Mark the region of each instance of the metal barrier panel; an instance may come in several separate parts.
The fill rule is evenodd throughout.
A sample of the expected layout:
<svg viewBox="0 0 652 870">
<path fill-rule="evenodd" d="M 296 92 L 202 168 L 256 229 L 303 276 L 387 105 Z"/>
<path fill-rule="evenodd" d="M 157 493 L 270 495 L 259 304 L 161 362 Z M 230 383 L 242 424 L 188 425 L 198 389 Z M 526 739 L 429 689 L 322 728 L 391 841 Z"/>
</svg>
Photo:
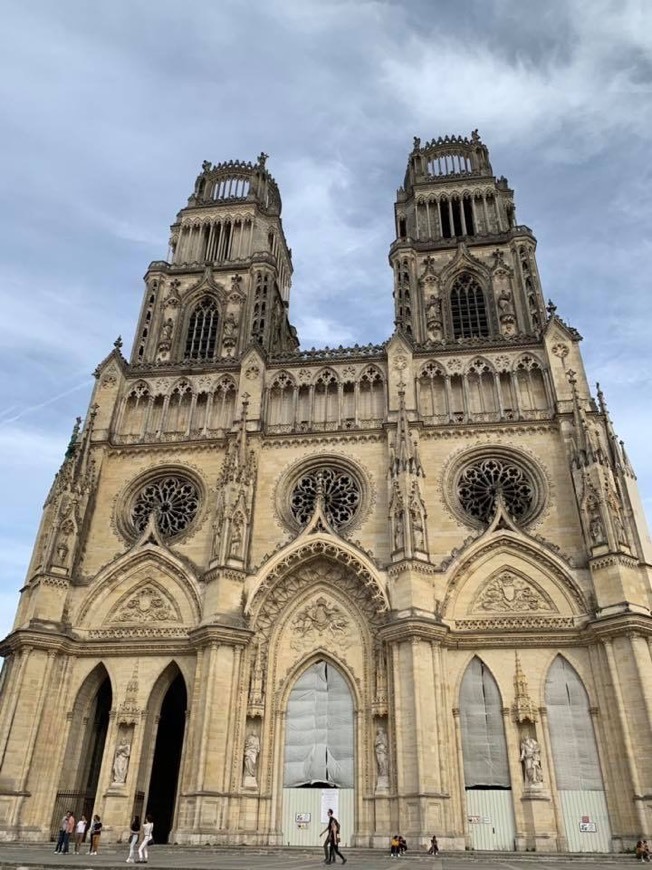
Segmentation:
<svg viewBox="0 0 652 870">
<path fill-rule="evenodd" d="M 608 852 L 612 851 L 611 831 L 605 795 L 604 791 L 592 790 L 560 790 L 559 795 L 564 821 L 569 852 Z"/>
<path fill-rule="evenodd" d="M 289 788 L 283 789 L 283 841 L 287 846 L 316 847 L 323 846 L 324 837 L 318 836 L 326 827 L 326 822 L 322 822 L 323 813 L 330 807 L 341 825 L 341 847 L 348 847 L 355 829 L 355 789 Z"/>
<path fill-rule="evenodd" d="M 471 839 L 472 848 L 480 850 L 515 851 L 515 827 L 512 794 L 511 790 L 477 789 L 467 789 L 466 795 L 467 814 Z"/>
</svg>

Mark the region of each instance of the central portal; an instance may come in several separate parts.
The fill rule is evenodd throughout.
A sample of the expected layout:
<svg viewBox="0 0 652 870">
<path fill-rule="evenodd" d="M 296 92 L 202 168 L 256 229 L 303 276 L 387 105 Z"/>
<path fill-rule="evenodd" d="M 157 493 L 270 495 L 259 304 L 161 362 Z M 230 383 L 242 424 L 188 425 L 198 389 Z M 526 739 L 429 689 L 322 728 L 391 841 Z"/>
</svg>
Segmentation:
<svg viewBox="0 0 652 870">
<path fill-rule="evenodd" d="M 330 807 L 340 822 L 343 846 L 350 843 L 354 829 L 354 728 L 353 699 L 347 683 L 340 671 L 328 661 L 320 660 L 308 668 L 297 680 L 290 694 L 287 707 L 284 764 L 283 821 L 284 842 L 289 845 L 314 846 L 320 843 L 319 833 L 326 827 L 326 812 Z"/>
</svg>

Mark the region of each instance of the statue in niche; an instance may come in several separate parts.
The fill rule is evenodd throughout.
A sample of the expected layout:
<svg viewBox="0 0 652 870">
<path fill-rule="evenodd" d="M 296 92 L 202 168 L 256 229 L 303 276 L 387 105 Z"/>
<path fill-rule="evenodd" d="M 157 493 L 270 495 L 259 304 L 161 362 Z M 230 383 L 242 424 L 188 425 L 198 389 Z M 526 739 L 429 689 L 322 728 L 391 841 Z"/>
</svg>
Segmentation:
<svg viewBox="0 0 652 870">
<path fill-rule="evenodd" d="M 402 513 L 397 513 L 395 517 L 394 526 L 394 551 L 397 552 L 402 550 L 404 546 L 403 521 Z"/>
<path fill-rule="evenodd" d="M 425 547 L 425 540 L 423 519 L 418 504 L 413 502 L 410 508 L 411 521 L 414 545 L 414 550 L 424 551 Z"/>
<path fill-rule="evenodd" d="M 499 308 L 501 312 L 501 316 L 513 317 L 514 311 L 513 301 L 511 291 L 505 287 L 500 293 L 497 300 Z"/>
<path fill-rule="evenodd" d="M 241 558 L 243 538 L 243 523 L 241 515 L 237 514 L 233 519 L 230 544 L 229 555 L 234 558 Z"/>
<path fill-rule="evenodd" d="M 243 756 L 244 770 L 244 786 L 257 787 L 256 769 L 257 771 L 257 762 L 260 751 L 260 743 L 259 736 L 252 732 L 246 737 Z"/>
<path fill-rule="evenodd" d="M 131 751 L 131 745 L 126 738 L 122 738 L 116 749 L 113 764 L 113 783 L 118 784 L 124 784 L 126 781 Z"/>
<path fill-rule="evenodd" d="M 627 536 L 624 524 L 618 507 L 614 506 L 613 513 L 613 520 L 617 541 L 620 543 L 627 544 L 628 542 Z"/>
<path fill-rule="evenodd" d="M 388 760 L 389 754 L 387 733 L 384 728 L 380 727 L 377 730 L 375 740 L 375 752 L 378 775 L 379 780 L 387 780 L 388 776 Z"/>
<path fill-rule="evenodd" d="M 441 299 L 433 293 L 429 298 L 426 310 L 426 318 L 428 338 L 433 341 L 441 340 L 443 336 L 442 309 Z"/>
<path fill-rule="evenodd" d="M 538 741 L 529 735 L 521 741 L 521 749 L 520 760 L 523 765 L 525 780 L 528 785 L 537 785 L 543 783 L 543 777 L 541 763 L 541 750 Z"/>
<path fill-rule="evenodd" d="M 161 332 L 161 336 L 164 341 L 170 341 L 172 336 L 174 325 L 172 318 L 168 318 L 163 324 Z"/>
<path fill-rule="evenodd" d="M 591 515 L 589 527 L 591 540 L 594 545 L 604 542 L 605 538 L 604 529 L 602 522 L 598 514 L 596 513 Z"/>
<path fill-rule="evenodd" d="M 231 356 L 237 340 L 237 335 L 238 323 L 232 311 L 230 312 L 225 319 L 223 327 L 223 345 L 227 356 Z"/>
</svg>

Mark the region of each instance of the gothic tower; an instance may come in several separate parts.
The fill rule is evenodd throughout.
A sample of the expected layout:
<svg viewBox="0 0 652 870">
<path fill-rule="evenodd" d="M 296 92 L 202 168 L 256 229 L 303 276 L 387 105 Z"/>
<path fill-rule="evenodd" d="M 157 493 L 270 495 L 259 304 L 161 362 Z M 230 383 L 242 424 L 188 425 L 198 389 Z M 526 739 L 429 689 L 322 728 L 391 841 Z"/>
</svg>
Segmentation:
<svg viewBox="0 0 652 870">
<path fill-rule="evenodd" d="M 150 263 L 131 359 L 123 357 L 120 340 L 99 367 L 86 421 L 79 419 L 46 503 L 12 633 L 0 645 L 5 661 L 0 689 L 0 839 L 42 839 L 54 833 L 63 810 L 101 813 L 106 842 L 124 840 L 133 813 L 152 813 L 158 842 L 318 846 L 324 808 L 335 807 L 345 844 L 386 848 L 388 831 L 401 830 L 416 847 L 436 833 L 444 849 L 620 851 L 652 831 L 652 761 L 636 749 L 652 737 L 651 546 L 632 468 L 599 389 L 592 396 L 579 350 L 580 335 L 543 302 L 532 230 L 516 221 L 513 190 L 493 173 L 487 149 L 476 133 L 415 143 L 395 205 L 396 238 L 388 253 L 394 281 L 395 329 L 385 344 L 302 351 L 288 317 L 292 265 L 281 222 L 281 198 L 262 153 L 256 162 L 204 163 L 188 202 L 172 225 L 168 260 Z"/>
</svg>

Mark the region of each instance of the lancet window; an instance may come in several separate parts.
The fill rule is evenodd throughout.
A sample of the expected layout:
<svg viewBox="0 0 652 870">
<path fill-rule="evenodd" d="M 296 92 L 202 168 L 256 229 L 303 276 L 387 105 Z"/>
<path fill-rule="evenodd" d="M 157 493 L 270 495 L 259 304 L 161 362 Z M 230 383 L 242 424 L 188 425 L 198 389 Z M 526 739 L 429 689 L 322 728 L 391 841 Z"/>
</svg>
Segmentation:
<svg viewBox="0 0 652 870">
<path fill-rule="evenodd" d="M 217 305 L 214 299 L 208 296 L 202 299 L 197 305 L 190 316 L 186 337 L 185 352 L 184 357 L 188 359 L 203 360 L 214 359 L 216 354 L 219 316 Z"/>
<path fill-rule="evenodd" d="M 490 335 L 488 316 L 484 293 L 481 287 L 472 275 L 468 273 L 463 273 L 456 278 L 450 293 L 450 306 L 454 339 L 465 338 L 486 337 Z"/>
</svg>

